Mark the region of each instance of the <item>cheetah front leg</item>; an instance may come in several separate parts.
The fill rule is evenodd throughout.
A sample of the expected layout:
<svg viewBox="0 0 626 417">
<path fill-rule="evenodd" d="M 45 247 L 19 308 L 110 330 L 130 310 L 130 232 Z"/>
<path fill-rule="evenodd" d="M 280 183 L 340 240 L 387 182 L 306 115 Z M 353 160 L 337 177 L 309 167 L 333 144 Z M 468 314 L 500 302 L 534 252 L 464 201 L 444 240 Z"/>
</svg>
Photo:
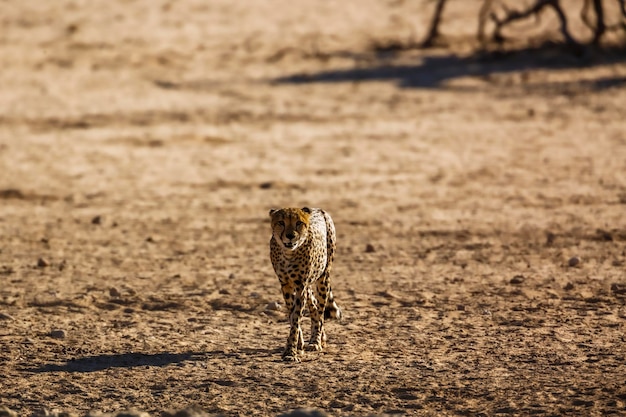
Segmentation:
<svg viewBox="0 0 626 417">
<path fill-rule="evenodd" d="M 315 292 L 310 284 L 307 288 L 307 298 L 308 306 L 310 314 L 311 322 L 311 334 L 309 342 L 309 346 L 307 346 L 307 350 L 317 350 L 311 348 L 311 344 L 315 343 L 316 338 L 317 340 L 319 314 L 321 313 L 318 310 L 318 302 L 315 296 Z"/>
<path fill-rule="evenodd" d="M 299 351 L 303 350 L 304 345 L 301 322 L 303 316 L 306 299 L 306 295 L 305 288 L 301 285 L 295 285 L 295 294 L 291 292 L 285 293 L 285 286 L 283 286 L 283 293 L 287 305 L 289 309 L 290 332 L 285 350 L 282 356 L 283 360 L 288 361 L 300 362 L 298 355 Z M 287 295 L 288 293 L 290 301 L 293 294 L 293 302 L 289 303 Z"/>
<path fill-rule="evenodd" d="M 311 325 L 311 336 L 307 350 L 316 351 L 321 351 L 325 345 L 327 339 L 324 327 L 324 313 L 328 299 L 328 292 L 329 274 L 325 271 L 323 275 L 319 278 L 315 284 L 315 290 L 312 290 L 310 296 L 316 300 L 314 301 L 310 301 Z"/>
</svg>

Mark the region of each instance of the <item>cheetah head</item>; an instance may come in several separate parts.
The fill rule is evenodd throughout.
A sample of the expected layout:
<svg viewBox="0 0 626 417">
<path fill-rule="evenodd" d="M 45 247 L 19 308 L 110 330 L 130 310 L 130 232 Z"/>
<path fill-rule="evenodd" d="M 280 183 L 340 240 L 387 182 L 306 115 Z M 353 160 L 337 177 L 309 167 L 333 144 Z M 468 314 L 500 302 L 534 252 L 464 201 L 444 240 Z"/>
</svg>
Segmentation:
<svg viewBox="0 0 626 417">
<path fill-rule="evenodd" d="M 305 207 L 301 209 L 297 208 L 291 208 L 273 209 L 268 213 L 270 214 L 273 237 L 277 243 L 288 250 L 293 251 L 305 242 L 307 237 L 310 220 L 311 209 Z"/>
</svg>

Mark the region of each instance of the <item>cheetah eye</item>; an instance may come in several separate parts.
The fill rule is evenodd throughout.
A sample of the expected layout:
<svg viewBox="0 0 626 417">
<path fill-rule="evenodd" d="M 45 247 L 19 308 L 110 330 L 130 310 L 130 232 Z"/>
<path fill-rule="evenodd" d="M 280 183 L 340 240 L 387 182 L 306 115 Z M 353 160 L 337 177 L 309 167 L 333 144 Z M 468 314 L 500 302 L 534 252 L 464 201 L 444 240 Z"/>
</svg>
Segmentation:
<svg viewBox="0 0 626 417">
<path fill-rule="evenodd" d="M 279 226 L 284 227 L 285 225 L 284 221 L 278 221 L 277 224 Z"/>
<path fill-rule="evenodd" d="M 296 227 L 298 228 L 304 226 L 304 223 L 301 221 L 297 221 L 296 223 Z"/>
</svg>

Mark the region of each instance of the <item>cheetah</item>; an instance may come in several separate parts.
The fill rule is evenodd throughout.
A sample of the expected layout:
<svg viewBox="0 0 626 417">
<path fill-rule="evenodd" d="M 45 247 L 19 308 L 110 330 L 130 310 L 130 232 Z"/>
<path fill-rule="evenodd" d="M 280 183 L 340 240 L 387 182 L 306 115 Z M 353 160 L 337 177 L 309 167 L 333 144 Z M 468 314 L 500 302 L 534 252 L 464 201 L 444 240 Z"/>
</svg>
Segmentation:
<svg viewBox="0 0 626 417">
<path fill-rule="evenodd" d="M 279 281 L 289 317 L 290 329 L 286 347 L 282 355 L 284 361 L 300 362 L 298 355 L 304 346 L 301 324 L 306 302 L 309 309 L 311 321 L 311 334 L 307 350 L 322 351 L 327 339 L 324 327 L 324 318 L 334 318 L 340 320 L 342 316 L 342 310 L 335 302 L 331 288 L 330 273 L 336 247 L 336 234 L 334 224 L 329 214 L 322 209 L 305 207 L 301 208 L 286 208 L 270 210 L 272 233 L 270 241 L 270 258 Z"/>
</svg>

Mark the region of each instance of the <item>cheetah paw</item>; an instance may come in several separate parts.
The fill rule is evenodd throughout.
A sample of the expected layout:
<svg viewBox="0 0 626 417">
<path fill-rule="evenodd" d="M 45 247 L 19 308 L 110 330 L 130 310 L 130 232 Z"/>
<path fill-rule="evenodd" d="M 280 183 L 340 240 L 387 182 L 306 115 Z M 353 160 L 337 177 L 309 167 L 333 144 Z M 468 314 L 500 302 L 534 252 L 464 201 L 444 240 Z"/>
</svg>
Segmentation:
<svg viewBox="0 0 626 417">
<path fill-rule="evenodd" d="M 307 345 L 307 350 L 310 351 L 321 351 L 323 350 L 323 346 L 319 343 L 311 343 Z"/>
<path fill-rule="evenodd" d="M 282 360 L 286 362 L 291 362 L 298 363 L 302 361 L 300 359 L 296 354 L 292 353 L 287 353 L 289 354 L 285 354 L 282 356 Z"/>
</svg>

